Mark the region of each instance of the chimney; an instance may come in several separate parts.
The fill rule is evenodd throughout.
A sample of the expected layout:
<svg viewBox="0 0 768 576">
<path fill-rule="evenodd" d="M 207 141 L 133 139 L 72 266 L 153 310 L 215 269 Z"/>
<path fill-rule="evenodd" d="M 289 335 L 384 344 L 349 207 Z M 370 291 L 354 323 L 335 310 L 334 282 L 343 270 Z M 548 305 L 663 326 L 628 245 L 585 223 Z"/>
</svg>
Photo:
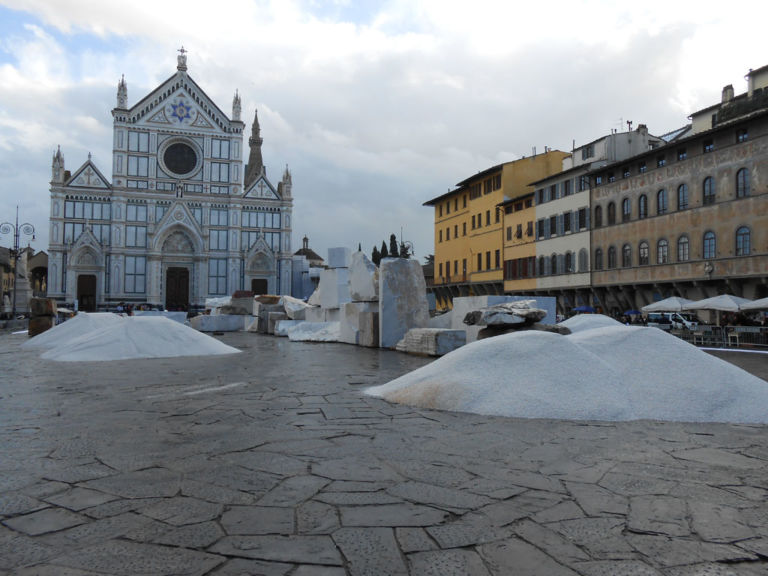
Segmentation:
<svg viewBox="0 0 768 576">
<path fill-rule="evenodd" d="M 730 83 L 729 85 L 724 86 L 722 90 L 722 94 L 721 103 L 724 104 L 730 103 L 734 98 L 734 88 Z M 751 93 L 751 87 L 750 90 Z M 750 83 L 751 85 L 751 80 Z"/>
</svg>

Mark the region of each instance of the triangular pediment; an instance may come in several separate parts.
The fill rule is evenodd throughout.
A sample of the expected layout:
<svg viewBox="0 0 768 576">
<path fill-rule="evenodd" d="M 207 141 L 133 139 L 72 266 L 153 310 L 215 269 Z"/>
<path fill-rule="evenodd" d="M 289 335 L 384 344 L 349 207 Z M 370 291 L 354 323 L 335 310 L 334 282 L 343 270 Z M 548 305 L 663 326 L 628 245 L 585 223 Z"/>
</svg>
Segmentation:
<svg viewBox="0 0 768 576">
<path fill-rule="evenodd" d="M 128 115 L 131 121 L 138 125 L 160 125 L 176 128 L 191 128 L 198 130 L 221 132 L 228 132 L 231 124 L 242 125 L 242 122 L 232 122 L 228 117 L 186 73 L 180 71 L 173 75 L 130 109 Z"/>
<path fill-rule="evenodd" d="M 92 232 L 89 226 L 86 226 L 83 231 L 73 244 L 71 249 L 73 266 L 99 266 L 103 261 L 103 255 L 101 245 Z"/>
<path fill-rule="evenodd" d="M 275 189 L 262 173 L 247 189 L 244 196 L 248 198 L 256 198 L 265 199 L 280 200 L 280 197 Z"/>
<path fill-rule="evenodd" d="M 89 158 L 79 169 L 78 168 L 66 183 L 65 187 L 90 188 L 104 190 L 110 189 L 111 187 L 107 180 Z"/>
</svg>

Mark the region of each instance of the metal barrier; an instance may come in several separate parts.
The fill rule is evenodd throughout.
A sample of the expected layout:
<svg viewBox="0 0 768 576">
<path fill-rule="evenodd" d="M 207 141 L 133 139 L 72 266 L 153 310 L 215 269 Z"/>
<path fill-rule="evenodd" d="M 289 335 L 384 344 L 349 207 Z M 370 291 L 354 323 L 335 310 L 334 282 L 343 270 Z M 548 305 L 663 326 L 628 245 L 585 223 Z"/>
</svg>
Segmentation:
<svg viewBox="0 0 768 576">
<path fill-rule="evenodd" d="M 752 348 L 760 350 L 768 350 L 768 328 L 757 326 L 721 326 L 700 325 L 696 331 L 680 330 L 672 330 L 670 333 L 696 346 L 722 348 Z"/>
</svg>

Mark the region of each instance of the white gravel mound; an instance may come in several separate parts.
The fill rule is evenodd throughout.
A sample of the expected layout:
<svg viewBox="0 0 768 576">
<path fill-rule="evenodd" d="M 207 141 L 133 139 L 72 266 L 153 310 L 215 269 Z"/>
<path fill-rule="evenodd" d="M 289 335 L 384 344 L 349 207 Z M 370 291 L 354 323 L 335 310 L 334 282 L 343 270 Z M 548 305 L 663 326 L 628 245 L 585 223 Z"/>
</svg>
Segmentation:
<svg viewBox="0 0 768 576">
<path fill-rule="evenodd" d="M 109 312 L 99 313 L 91 313 L 81 312 L 70 319 L 30 339 L 21 346 L 25 348 L 51 348 L 93 331 L 124 321 L 126 317 Z"/>
<path fill-rule="evenodd" d="M 558 325 L 566 327 L 573 333 L 600 328 L 607 327 L 624 326 L 621 322 L 607 316 L 598 314 L 582 314 L 571 317 Z"/>
<path fill-rule="evenodd" d="M 475 342 L 438 359 L 432 363 L 386 384 L 366 390 L 368 394 L 396 402 L 429 408 L 513 417 L 616 421 L 643 419 L 700 422 L 768 423 L 768 383 L 659 329 L 627 326 L 598 315 L 571 318 L 573 334 L 566 336 L 534 331 L 512 333 Z"/>
<path fill-rule="evenodd" d="M 59 361 L 103 361 L 127 359 L 217 355 L 237 353 L 238 350 L 194 329 L 163 317 L 150 317 L 125 317 L 119 322 L 94 330 L 85 332 L 76 338 L 61 341 L 58 345 L 43 353 L 42 358 Z"/>
</svg>

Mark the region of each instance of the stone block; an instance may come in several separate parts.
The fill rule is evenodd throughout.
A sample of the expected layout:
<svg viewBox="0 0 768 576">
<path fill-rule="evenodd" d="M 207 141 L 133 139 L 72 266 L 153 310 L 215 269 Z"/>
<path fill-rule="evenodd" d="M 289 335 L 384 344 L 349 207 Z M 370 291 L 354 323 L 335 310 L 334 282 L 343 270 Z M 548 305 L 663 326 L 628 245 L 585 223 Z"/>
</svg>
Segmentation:
<svg viewBox="0 0 768 576">
<path fill-rule="evenodd" d="M 281 320 L 276 323 L 274 331 L 274 335 L 280 337 L 288 337 L 290 331 L 296 326 L 302 323 L 304 320 Z"/>
<path fill-rule="evenodd" d="M 279 295 L 261 294 L 254 296 L 254 300 L 255 300 L 263 304 L 271 305 L 275 305 L 279 303 L 281 296 Z"/>
<path fill-rule="evenodd" d="M 326 322 L 340 322 L 341 318 L 341 308 L 336 308 L 334 309 L 329 309 L 325 310 L 325 316 Z"/>
<path fill-rule="evenodd" d="M 222 307 L 222 313 L 253 315 L 253 309 L 254 299 L 250 295 L 249 297 L 236 298 L 232 297 L 229 308 L 230 312 L 225 312 L 228 307 Z"/>
<path fill-rule="evenodd" d="M 395 348 L 397 344 L 410 328 L 424 328 L 428 322 L 428 308 L 426 294 L 426 285 L 421 266 L 417 260 L 394 258 L 386 258 L 381 261 L 379 272 L 379 301 L 380 305 L 379 322 L 380 346 L 384 348 Z"/>
<path fill-rule="evenodd" d="M 57 306 L 55 300 L 46 298 L 30 298 L 29 303 L 30 317 L 37 317 L 42 316 L 55 317 L 57 314 Z"/>
<path fill-rule="evenodd" d="M 349 286 L 349 273 L 347 268 L 336 268 L 322 271 L 318 288 L 320 305 L 324 308 L 332 309 L 338 308 L 345 303 L 351 301 Z"/>
<path fill-rule="evenodd" d="M 305 321 L 292 328 L 289 333 L 288 336 L 291 341 L 337 342 L 339 341 L 340 330 L 340 326 L 339 322 L 307 322 Z"/>
<path fill-rule="evenodd" d="M 350 302 L 345 304 L 343 309 L 340 310 L 341 315 L 340 320 L 340 341 L 351 344 L 372 347 L 378 347 L 378 303 L 373 302 Z"/>
<path fill-rule="evenodd" d="M 352 254 L 349 269 L 349 274 L 350 294 L 352 301 L 363 302 L 378 301 L 378 293 L 379 271 L 376 265 L 361 250 Z"/>
<path fill-rule="evenodd" d="M 289 319 L 298 320 L 305 320 L 306 309 L 312 307 L 302 300 L 289 296 L 284 296 L 281 298 L 280 303 L 283 307 Z"/>
<path fill-rule="evenodd" d="M 349 248 L 343 247 L 337 247 L 335 248 L 329 248 L 328 253 L 328 259 L 326 263 L 328 267 L 332 269 L 341 268 L 348 268 L 350 263 L 351 252 Z"/>
<path fill-rule="evenodd" d="M 410 329 L 403 339 L 397 344 L 397 350 L 413 354 L 433 356 L 442 356 L 466 344 L 466 332 L 461 330 L 426 328 Z"/>
<path fill-rule="evenodd" d="M 536 302 L 535 307 L 547 310 L 547 315 L 540 322 L 546 324 L 556 324 L 556 298 L 539 296 L 474 296 L 472 297 L 462 297 L 454 298 L 451 323 L 451 329 L 466 329 L 467 343 L 477 341 L 479 332 L 484 326 L 466 326 L 463 321 L 468 313 L 499 304 L 524 300 L 532 300 Z"/>
<path fill-rule="evenodd" d="M 285 312 L 268 312 L 267 329 L 267 334 L 275 334 L 275 327 L 278 322 L 283 320 L 287 320 L 289 318 Z"/>
<path fill-rule="evenodd" d="M 439 314 L 430 317 L 428 323 L 428 328 L 441 328 L 445 329 L 452 328 L 452 312 L 450 309 L 449 311 Z"/>
<path fill-rule="evenodd" d="M 227 332 L 244 330 L 246 325 L 246 319 L 250 319 L 250 316 L 234 315 L 223 315 L 199 315 L 194 317 L 189 320 L 191 327 L 203 332 Z"/>
<path fill-rule="evenodd" d="M 51 328 L 55 325 L 55 316 L 42 315 L 40 316 L 34 316 L 29 319 L 28 332 L 29 337 L 33 337 Z"/>
<path fill-rule="evenodd" d="M 309 322 L 326 322 L 326 310 L 318 306 L 314 307 L 310 307 L 305 310 L 305 320 Z"/>
<path fill-rule="evenodd" d="M 138 310 L 134 310 L 134 316 L 161 316 L 180 323 L 185 325 L 187 318 L 187 312 L 181 311 L 172 311 L 148 310 L 144 311 Z"/>
</svg>

